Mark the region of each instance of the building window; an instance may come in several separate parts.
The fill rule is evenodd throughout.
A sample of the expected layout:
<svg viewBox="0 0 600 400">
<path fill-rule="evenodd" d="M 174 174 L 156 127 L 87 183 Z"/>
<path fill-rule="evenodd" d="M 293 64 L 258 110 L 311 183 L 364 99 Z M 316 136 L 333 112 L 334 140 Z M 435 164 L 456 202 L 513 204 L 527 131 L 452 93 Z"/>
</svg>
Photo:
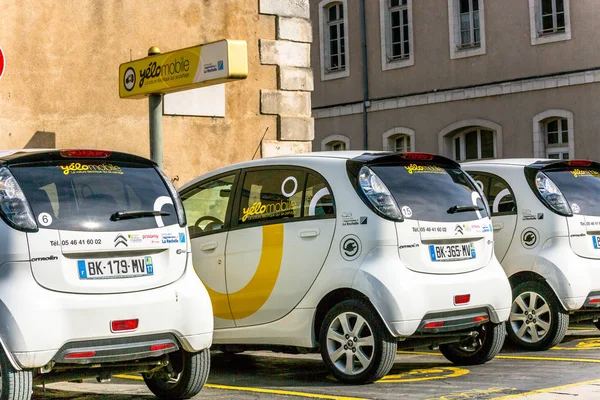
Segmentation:
<svg viewBox="0 0 600 400">
<path fill-rule="evenodd" d="M 483 0 L 448 0 L 448 4 L 450 39 L 450 55 L 452 59 L 481 55 L 486 53 L 485 40 L 485 29 L 484 6 Z"/>
<path fill-rule="evenodd" d="M 533 45 L 567 40 L 571 40 L 570 13 L 570 5 L 569 0 L 529 0 L 531 35 L 531 44 Z"/>
<path fill-rule="evenodd" d="M 321 151 L 342 151 L 350 149 L 350 139 L 345 136 L 341 135 L 330 135 L 321 141 Z"/>
<path fill-rule="evenodd" d="M 382 149 L 385 151 L 400 152 L 409 152 L 414 151 L 414 139 L 415 133 L 413 129 L 402 127 L 396 127 L 385 132 L 382 137 L 383 141 Z"/>
<path fill-rule="evenodd" d="M 459 46 L 462 48 L 479 47 L 481 43 L 480 40 L 479 6 L 479 0 L 459 0 L 459 7 L 460 31 L 460 42 Z"/>
<path fill-rule="evenodd" d="M 544 126 L 546 142 L 546 157 L 553 159 L 569 159 L 568 136 L 568 120 L 565 118 L 553 118 L 544 122 Z"/>
<path fill-rule="evenodd" d="M 382 70 L 386 70 L 414 65 L 413 50 L 412 11 L 412 0 L 380 0 L 380 18 L 382 50 Z"/>
<path fill-rule="evenodd" d="M 453 156 L 456 161 L 464 161 L 491 158 L 496 158 L 496 150 L 495 135 L 493 131 L 488 129 L 478 127 L 476 128 L 468 128 L 468 129 L 456 134 L 453 138 Z"/>
<path fill-rule="evenodd" d="M 565 110 L 548 110 L 534 117 L 533 122 L 534 157 L 542 157 L 554 159 L 570 159 L 574 158 L 574 134 L 573 113 Z"/>
<path fill-rule="evenodd" d="M 319 36 L 320 34 L 321 76 L 322 80 L 327 80 L 340 78 L 349 76 L 348 55 L 347 39 L 348 35 L 347 0 L 336 1 L 324 0 L 319 5 L 319 17 L 320 25 Z"/>
</svg>

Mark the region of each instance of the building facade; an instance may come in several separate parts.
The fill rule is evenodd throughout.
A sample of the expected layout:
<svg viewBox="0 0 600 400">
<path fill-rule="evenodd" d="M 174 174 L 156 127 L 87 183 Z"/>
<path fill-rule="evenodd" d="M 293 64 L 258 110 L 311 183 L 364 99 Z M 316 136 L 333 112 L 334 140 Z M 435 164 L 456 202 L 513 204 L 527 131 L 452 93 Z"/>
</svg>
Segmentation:
<svg viewBox="0 0 600 400">
<path fill-rule="evenodd" d="M 230 83 L 216 90 L 195 92 L 194 96 L 172 99 L 165 95 L 163 123 L 164 169 L 178 186 L 205 172 L 221 166 L 258 157 L 310 150 L 314 127 L 311 115 L 310 94 L 313 84 L 310 56 L 311 30 L 308 0 L 272 0 L 240 1 L 227 0 L 156 2 L 108 0 L 104 1 L 7 1 L 0 15 L 0 45 L 6 57 L 6 69 L 0 80 L 0 147 L 4 149 L 37 148 L 99 148 L 125 151 L 149 157 L 148 100 L 124 100 L 119 98 L 119 64 L 146 57 L 150 46 L 157 46 L 165 52 L 223 39 L 246 40 L 248 48 L 249 75 L 246 80 Z"/>
<path fill-rule="evenodd" d="M 312 57 L 316 80 L 313 96 L 313 115 L 315 119 L 315 150 L 359 149 L 434 152 L 460 161 L 476 159 L 518 157 L 583 158 L 600 159 L 600 143 L 597 132 L 600 126 L 600 52 L 594 50 L 598 39 L 600 2 L 591 0 L 311 0 L 311 14 L 315 36 Z"/>
</svg>

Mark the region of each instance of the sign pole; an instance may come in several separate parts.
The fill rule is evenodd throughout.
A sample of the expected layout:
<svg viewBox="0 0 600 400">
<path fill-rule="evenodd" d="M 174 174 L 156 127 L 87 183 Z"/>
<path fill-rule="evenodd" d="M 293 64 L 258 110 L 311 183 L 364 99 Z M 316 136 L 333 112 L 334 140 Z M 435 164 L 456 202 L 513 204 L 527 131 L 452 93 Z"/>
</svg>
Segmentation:
<svg viewBox="0 0 600 400">
<path fill-rule="evenodd" d="M 157 163 L 160 169 L 163 169 L 162 122 L 162 109 L 163 107 L 162 102 L 163 98 L 162 94 L 151 94 L 149 97 L 149 122 L 150 158 Z M 148 56 L 152 56 L 160 54 L 159 48 L 154 46 L 149 49 Z"/>
</svg>

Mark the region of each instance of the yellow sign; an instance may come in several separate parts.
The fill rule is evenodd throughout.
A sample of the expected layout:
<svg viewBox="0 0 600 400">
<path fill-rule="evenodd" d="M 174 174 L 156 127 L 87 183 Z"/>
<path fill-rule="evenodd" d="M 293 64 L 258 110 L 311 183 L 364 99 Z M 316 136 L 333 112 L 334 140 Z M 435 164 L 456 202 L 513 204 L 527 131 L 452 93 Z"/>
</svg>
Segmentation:
<svg viewBox="0 0 600 400">
<path fill-rule="evenodd" d="M 119 70 L 120 83 L 119 88 L 119 94 L 121 98 L 143 98 L 151 94 L 164 94 L 224 83 L 233 80 L 245 79 L 248 75 L 247 46 L 246 41 L 230 40 L 222 40 L 220 41 L 147 57 L 120 65 Z"/>
</svg>

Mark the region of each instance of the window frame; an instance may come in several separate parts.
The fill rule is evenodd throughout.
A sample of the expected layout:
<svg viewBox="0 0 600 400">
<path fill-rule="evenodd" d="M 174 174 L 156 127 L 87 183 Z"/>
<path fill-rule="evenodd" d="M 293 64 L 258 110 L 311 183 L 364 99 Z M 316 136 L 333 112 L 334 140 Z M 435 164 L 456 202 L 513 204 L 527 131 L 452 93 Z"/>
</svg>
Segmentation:
<svg viewBox="0 0 600 400">
<path fill-rule="evenodd" d="M 571 40 L 570 2 L 570 0 L 563 0 L 564 12 L 564 18 L 565 22 L 564 31 L 550 32 L 543 32 L 542 29 L 543 25 L 542 20 L 542 0 L 529 0 L 530 35 L 531 39 L 531 45 L 536 45 Z M 556 23 L 556 0 L 552 0 L 553 19 Z"/>
<path fill-rule="evenodd" d="M 236 189 L 235 198 L 233 204 L 233 209 L 230 213 L 230 217 L 231 225 L 228 231 L 233 231 L 241 229 L 254 228 L 268 225 L 294 223 L 295 222 L 314 221 L 328 219 L 337 219 L 337 209 L 334 195 L 330 185 L 323 175 L 312 169 L 303 166 L 287 165 L 277 165 L 262 165 L 254 167 L 244 168 L 241 172 Z M 280 220 L 274 219 L 273 220 L 250 222 L 240 225 L 239 221 L 241 201 L 243 187 L 247 174 L 251 172 L 270 171 L 275 169 L 281 169 L 299 171 L 306 174 L 304 182 L 301 209 L 301 216 L 298 218 L 292 218 Z M 304 216 L 304 205 L 306 197 L 306 189 L 308 182 L 308 174 L 312 174 L 323 180 L 330 194 L 334 210 L 332 215 L 326 215 Z"/>
<path fill-rule="evenodd" d="M 480 188 L 489 206 L 490 212 L 491 217 L 498 216 L 507 216 L 518 215 L 518 205 L 514 190 L 512 188 L 508 182 L 498 175 L 488 172 L 478 171 L 474 171 L 470 170 L 465 172 L 467 172 L 475 182 L 477 182 L 474 176 L 474 174 L 488 177 L 490 179 L 490 183 L 494 179 L 499 181 L 506 186 L 513 198 L 515 206 L 515 211 L 494 212 L 493 208 L 493 204 L 490 206 L 489 197 L 489 191 L 491 188 L 491 184 L 487 189 L 483 188 Z"/>
<path fill-rule="evenodd" d="M 569 159 L 575 159 L 575 141 L 574 114 L 570 111 L 558 109 L 551 109 L 543 112 L 533 117 L 533 157 L 548 158 L 550 154 L 561 154 L 559 159 L 562 159 L 562 153 L 569 153 Z M 568 142 L 565 146 L 555 145 L 549 146 L 547 138 L 547 122 L 559 119 L 567 119 L 567 128 Z M 560 140 L 562 143 L 562 136 Z"/>
<path fill-rule="evenodd" d="M 470 127 L 458 132 L 451 136 L 452 146 L 452 159 L 458 162 L 462 162 L 494 159 L 498 157 L 497 139 L 497 135 L 495 131 L 489 128 L 481 126 L 476 126 L 474 127 Z M 482 158 L 481 137 L 481 131 L 484 130 L 492 132 L 493 144 L 493 157 Z M 477 133 L 477 151 L 478 155 L 476 159 L 466 159 L 466 147 L 465 138 L 468 133 L 474 132 L 475 130 Z M 459 138 L 459 152 L 460 158 L 456 159 L 456 139 Z"/>
<path fill-rule="evenodd" d="M 460 11 L 460 0 L 448 0 L 448 15 L 449 31 L 450 59 L 458 59 L 468 57 L 486 55 L 485 15 L 485 11 L 484 0 L 478 0 L 479 23 L 480 39 L 480 44 L 476 47 L 461 47 L 461 34 Z M 473 30 L 473 20 L 471 20 L 471 30 Z M 472 3 L 470 3 L 470 9 L 472 9 Z"/>
<path fill-rule="evenodd" d="M 190 235 L 190 239 L 229 231 L 231 224 L 231 213 L 240 180 L 241 169 L 237 169 L 207 178 L 192 185 L 179 193 L 185 211 L 185 201 L 197 193 L 200 187 L 214 180 L 216 180 L 233 175 L 235 175 L 231 190 L 230 200 L 227 206 L 225 221 L 223 221 L 223 228 L 216 231 L 203 232 L 197 233 L 188 232 Z M 187 226 L 189 231 L 189 220 Z"/>
<path fill-rule="evenodd" d="M 348 0 L 322 0 L 318 6 L 319 28 L 320 65 L 321 75 L 321 81 L 325 81 L 344 78 L 350 76 L 350 50 L 349 39 L 348 16 L 349 9 L 347 4 Z M 341 21 L 344 26 L 344 43 L 345 67 L 331 71 L 330 68 L 330 47 L 329 28 L 330 24 L 328 18 L 329 8 L 337 5 L 341 5 L 343 10 L 343 17 Z"/>
<path fill-rule="evenodd" d="M 379 0 L 380 4 L 380 25 L 381 47 L 381 53 L 382 71 L 408 67 L 414 65 L 414 47 L 413 24 L 413 0 L 407 0 L 406 6 L 400 5 L 401 6 L 391 7 L 391 0 Z M 402 9 L 406 7 L 407 13 L 409 53 L 407 57 L 394 59 L 391 57 L 393 43 L 392 45 L 393 36 L 391 22 L 391 15 L 393 11 Z M 404 43 L 403 33 L 403 29 L 401 32 L 401 42 Z"/>
<path fill-rule="evenodd" d="M 333 143 L 338 142 L 343 142 L 346 146 L 345 150 L 350 150 L 350 140 L 348 137 L 341 135 L 331 135 L 326 137 L 321 141 L 321 151 L 336 151 L 331 149 L 331 147 Z"/>
</svg>

